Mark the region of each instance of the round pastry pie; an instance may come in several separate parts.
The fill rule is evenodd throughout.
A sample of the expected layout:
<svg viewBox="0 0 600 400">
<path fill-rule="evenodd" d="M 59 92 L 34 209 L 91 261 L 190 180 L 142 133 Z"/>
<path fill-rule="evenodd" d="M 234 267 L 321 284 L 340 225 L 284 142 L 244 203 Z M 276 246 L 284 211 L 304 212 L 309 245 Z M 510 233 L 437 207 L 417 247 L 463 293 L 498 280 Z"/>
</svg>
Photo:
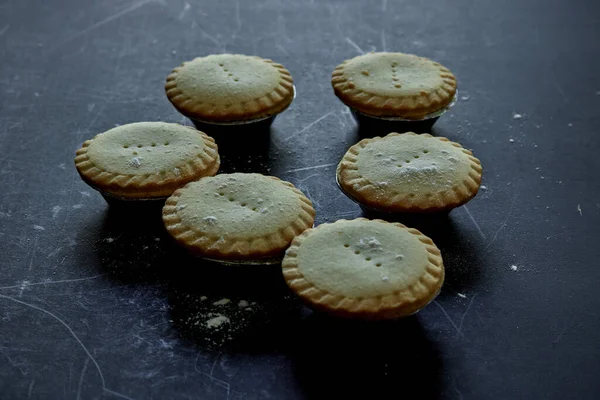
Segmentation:
<svg viewBox="0 0 600 400">
<path fill-rule="evenodd" d="M 219 169 L 220 161 L 217 146 L 212 138 L 193 128 L 172 123 L 156 122 L 139 122 L 116 127 L 87 140 L 76 153 L 75 165 L 83 180 L 93 188 L 99 191 L 108 201 L 147 200 L 164 200 L 178 188 L 202 177 L 215 175 Z"/>
<path fill-rule="evenodd" d="M 368 210 L 391 213 L 448 211 L 469 201 L 477 194 L 481 183 L 482 166 L 479 160 L 473 156 L 472 152 L 445 138 L 409 132 L 404 134 L 392 133 L 384 137 L 364 139 L 349 149 L 337 167 L 337 181 L 343 192 Z"/>
<path fill-rule="evenodd" d="M 336 96 L 351 109 L 358 121 L 376 127 L 376 123 L 395 122 L 396 130 L 401 132 L 409 130 L 422 132 L 429 131 L 437 119 L 454 104 L 456 93 L 456 79 L 450 70 L 440 64 L 429 59 L 408 54 L 400 53 L 381 52 L 365 54 L 343 62 L 332 73 L 332 84 Z"/>
<path fill-rule="evenodd" d="M 179 66 L 167 77 L 165 88 L 168 98 L 178 111 L 191 119 L 200 129 L 218 130 L 226 126 L 240 126 L 260 124 L 270 125 L 275 116 L 285 110 L 291 103 L 294 97 L 293 81 L 289 71 L 280 64 L 259 57 L 234 54 L 218 54 L 194 59 Z"/>
<path fill-rule="evenodd" d="M 315 212 L 309 199 L 289 182 L 282 181 L 277 178 L 253 173 L 233 173 L 204 178 L 192 183 L 177 191 L 168 199 L 163 210 L 163 220 L 169 234 L 181 245 L 194 254 L 208 259 L 230 263 L 251 264 L 279 263 L 286 249 L 295 237 L 313 225 Z"/>
<path fill-rule="evenodd" d="M 330 224 L 323 224 L 298 236 L 287 251 L 282 264 L 284 278 L 290 288 L 311 308 L 342 317 L 365 319 L 392 319 L 407 316 L 421 309 L 436 297 L 444 281 L 444 269 L 440 252 L 432 241 L 417 230 L 408 228 L 401 224 L 360 218 L 353 220 L 340 220 Z"/>
</svg>

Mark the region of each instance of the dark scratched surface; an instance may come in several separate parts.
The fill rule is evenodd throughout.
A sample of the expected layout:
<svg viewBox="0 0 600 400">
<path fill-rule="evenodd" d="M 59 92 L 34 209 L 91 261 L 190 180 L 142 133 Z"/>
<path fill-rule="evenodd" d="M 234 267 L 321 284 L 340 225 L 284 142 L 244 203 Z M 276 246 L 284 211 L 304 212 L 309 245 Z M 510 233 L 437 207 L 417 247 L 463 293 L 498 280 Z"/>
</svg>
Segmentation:
<svg viewBox="0 0 600 400">
<path fill-rule="evenodd" d="M 185 1 L 77 0 L 35 1 L 1 0 L 0 5 L 0 394 L 1 399 L 300 399 L 304 398 L 595 399 L 600 396 L 599 236 L 600 208 L 599 157 L 600 60 L 597 39 L 600 35 L 600 8 L 597 2 L 580 0 L 436 1 Z M 340 61 L 371 50 L 404 51 L 430 57 L 448 66 L 459 78 L 459 101 L 434 127 L 434 134 L 446 136 L 473 150 L 484 165 L 483 188 L 473 201 L 442 219 L 408 221 L 432 237 L 443 252 L 448 279 L 438 299 L 415 316 L 393 324 L 361 324 L 337 321 L 311 313 L 289 295 L 276 270 L 236 271 L 204 267 L 182 255 L 163 233 L 158 215 L 133 218 L 109 210 L 103 199 L 80 180 L 73 166 L 74 151 L 87 139 L 118 124 L 147 120 L 186 122 L 165 99 L 163 81 L 172 68 L 193 57 L 218 52 L 255 54 L 281 62 L 292 72 L 297 90 L 296 101 L 273 124 L 270 141 L 259 154 L 223 154 L 224 170 L 267 172 L 293 182 L 315 202 L 318 223 L 360 216 L 362 211 L 335 187 L 335 164 L 360 135 L 350 114 L 331 92 L 330 73 Z M 208 329 L 206 321 L 221 314 L 231 323 Z M 230 304 L 212 304 L 228 297 Z"/>
</svg>

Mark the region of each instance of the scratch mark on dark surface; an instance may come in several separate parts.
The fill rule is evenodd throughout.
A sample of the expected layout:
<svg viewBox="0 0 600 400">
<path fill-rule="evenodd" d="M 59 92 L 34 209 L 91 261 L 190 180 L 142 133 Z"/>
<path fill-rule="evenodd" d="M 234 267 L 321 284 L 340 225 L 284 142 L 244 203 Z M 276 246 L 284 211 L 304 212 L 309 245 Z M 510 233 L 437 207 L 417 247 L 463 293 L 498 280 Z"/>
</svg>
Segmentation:
<svg viewBox="0 0 600 400">
<path fill-rule="evenodd" d="M 27 374 L 18 364 L 7 354 L 0 348 L 0 354 L 4 355 L 4 357 L 8 360 L 11 365 L 19 370 L 23 376 L 26 376 Z"/>
<path fill-rule="evenodd" d="M 485 252 L 494 242 L 496 239 L 500 231 L 506 226 L 508 221 L 512 214 L 515 204 L 517 196 L 517 192 L 515 191 L 512 202 L 511 206 L 504 221 L 503 221 L 498 229 L 495 233 L 492 239 L 486 246 L 483 251 Z"/>
<path fill-rule="evenodd" d="M 381 39 L 382 49 L 384 52 L 387 51 L 386 38 L 385 33 L 385 29 L 382 29 L 381 32 Z"/>
<path fill-rule="evenodd" d="M 241 30 L 242 26 L 242 22 L 240 16 L 240 4 L 239 0 L 237 1 L 236 2 L 235 11 L 237 27 L 236 33 L 237 33 Z"/>
<path fill-rule="evenodd" d="M 565 324 L 562 330 L 558 335 L 554 341 L 553 344 L 558 344 L 567 330 L 570 324 L 571 323 L 566 323 L 568 324 Z"/>
<path fill-rule="evenodd" d="M 61 280 L 53 281 L 39 282 L 29 283 L 25 285 L 21 284 L 22 285 L 16 285 L 10 286 L 0 287 L 0 290 L 7 289 L 19 288 L 20 289 L 24 286 L 26 287 L 40 285 L 47 285 L 63 283 L 67 283 L 83 281 L 95 279 L 102 276 L 107 275 L 105 274 L 101 274 L 97 275 L 88 277 L 73 279 Z"/>
<path fill-rule="evenodd" d="M 462 329 L 465 318 L 468 313 L 470 309 L 473 304 L 476 295 L 472 295 L 471 299 L 465 310 L 465 311 L 461 317 L 460 322 L 458 326 L 459 331 L 462 333 Z"/>
<path fill-rule="evenodd" d="M 479 233 L 484 240 L 486 239 L 486 238 L 482 230 L 477 222 L 470 212 L 466 205 L 462 207 L 470 219 L 473 223 Z"/>
<path fill-rule="evenodd" d="M 346 41 L 361 54 L 364 54 L 364 51 L 353 41 L 348 37 L 345 37 Z"/>
<path fill-rule="evenodd" d="M 30 400 L 33 392 L 33 388 L 35 383 L 35 379 L 32 379 L 32 380 L 28 388 L 28 400 Z"/>
<path fill-rule="evenodd" d="M 312 127 L 313 126 L 335 113 L 335 111 L 332 111 L 322 116 L 316 120 L 310 123 L 303 128 L 299 131 L 298 132 L 291 135 L 286 138 L 282 139 L 281 142 L 285 142 L 292 138 L 293 137 L 298 135 L 306 131 Z"/>
<path fill-rule="evenodd" d="M 562 232 L 548 236 L 547 235 L 546 240 L 548 240 L 555 237 L 563 235 L 567 233 L 569 233 L 568 229 L 567 231 Z"/>
<path fill-rule="evenodd" d="M 184 7 L 179 15 L 178 19 L 181 20 L 189 10 L 191 7 L 189 3 L 187 2 L 185 2 Z"/>
<path fill-rule="evenodd" d="M 143 0 L 133 4 L 129 7 L 106 18 L 98 22 L 93 24 L 69 37 L 51 48 L 50 51 L 52 51 L 61 46 L 77 38 L 95 30 L 113 21 L 122 17 L 155 0 Z"/>
<path fill-rule="evenodd" d="M 89 358 L 86 358 L 81 372 L 79 381 L 76 400 L 80 400 L 81 398 L 81 393 L 84 379 L 88 364 L 89 364 Z"/>
<path fill-rule="evenodd" d="M 433 303 L 439 308 L 456 331 L 458 335 L 463 336 L 464 336 L 462 332 L 459 328 L 454 322 L 443 307 L 437 300 L 434 300 Z"/>
<path fill-rule="evenodd" d="M 10 27 L 10 25 L 6 25 L 5 27 L 0 30 L 0 37 L 6 33 Z"/>
<path fill-rule="evenodd" d="M 387 8 L 387 0 L 382 0 L 382 8 L 381 6 L 382 12 L 386 12 Z"/>
<path fill-rule="evenodd" d="M 34 259 L 37 248 L 38 242 L 38 236 L 36 236 L 32 249 L 32 253 L 30 261 L 28 267 L 29 272 L 32 268 Z"/>
<path fill-rule="evenodd" d="M 225 49 L 223 45 L 214 37 L 203 30 L 202 28 L 198 27 L 198 29 L 201 33 L 204 36 L 214 43 L 221 51 L 225 51 Z"/>
<path fill-rule="evenodd" d="M 229 400 L 230 394 L 230 384 L 227 382 L 220 379 L 214 377 L 214 370 L 219 360 L 222 355 L 222 353 L 217 354 L 215 358 L 211 367 L 210 373 L 206 373 L 198 369 L 197 363 L 201 352 L 198 352 L 196 359 L 194 363 L 194 370 L 199 373 L 209 378 L 211 382 L 223 387 L 227 390 L 227 397 Z"/>
<path fill-rule="evenodd" d="M 337 165 L 337 163 L 327 163 L 329 164 L 325 164 L 308 167 L 298 168 L 290 170 L 284 172 L 285 174 L 311 170 L 329 167 L 335 165 Z"/>
<path fill-rule="evenodd" d="M 92 361 L 96 368 L 100 377 L 103 391 L 105 391 L 119 397 L 131 400 L 133 399 L 119 393 L 106 388 L 104 376 L 101 369 L 99 365 L 87 348 L 67 323 L 57 316 L 51 312 L 42 308 L 11 297 L 6 295 L 0 294 L 0 298 L 3 298 L 14 302 L 44 313 L 57 321 L 67 329 L 70 334 L 76 341 L 91 361 Z"/>
</svg>

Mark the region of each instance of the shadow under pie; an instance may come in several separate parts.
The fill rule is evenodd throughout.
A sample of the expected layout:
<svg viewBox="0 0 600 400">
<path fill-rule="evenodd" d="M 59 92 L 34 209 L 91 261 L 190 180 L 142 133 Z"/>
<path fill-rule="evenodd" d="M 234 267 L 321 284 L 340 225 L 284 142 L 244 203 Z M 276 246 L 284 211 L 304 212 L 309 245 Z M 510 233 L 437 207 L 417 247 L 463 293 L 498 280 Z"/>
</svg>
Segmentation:
<svg viewBox="0 0 600 400">
<path fill-rule="evenodd" d="M 171 279 L 168 266 L 177 254 L 173 247 L 163 224 L 160 211 L 152 212 L 143 212 L 139 210 L 135 213 L 131 213 L 128 209 L 109 207 L 106 212 L 100 230 L 101 239 L 97 243 L 96 248 L 102 267 L 108 272 L 111 277 L 124 283 L 164 283 Z"/>
<path fill-rule="evenodd" d="M 434 343 L 428 339 L 417 317 L 412 316 L 396 321 L 364 322 L 336 319 L 314 313 L 292 331 L 288 332 L 288 340 L 295 370 L 299 385 L 307 398 L 370 398 L 374 399 L 395 398 L 410 398 L 433 399 L 438 398 L 441 391 L 442 359 Z"/>
</svg>

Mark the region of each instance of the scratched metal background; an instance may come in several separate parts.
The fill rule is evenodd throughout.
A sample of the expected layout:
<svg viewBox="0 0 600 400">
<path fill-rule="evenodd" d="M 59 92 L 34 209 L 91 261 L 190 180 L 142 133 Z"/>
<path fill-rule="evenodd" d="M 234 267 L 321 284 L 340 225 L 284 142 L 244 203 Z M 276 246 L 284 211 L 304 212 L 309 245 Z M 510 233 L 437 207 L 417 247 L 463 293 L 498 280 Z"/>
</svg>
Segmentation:
<svg viewBox="0 0 600 400">
<path fill-rule="evenodd" d="M 313 1 L 57 0 L 51 1 L 4 0 L 0 2 L 0 394 L 1 399 L 222 399 L 345 398 L 362 395 L 372 398 L 398 398 L 406 392 L 425 398 L 462 399 L 596 399 L 600 389 L 600 310 L 598 250 L 600 201 L 599 158 L 600 61 L 597 40 L 600 35 L 600 7 L 596 1 L 575 0 Z M 447 136 L 474 150 L 484 165 L 484 188 L 468 206 L 453 211 L 448 219 L 410 221 L 435 239 L 446 258 L 447 282 L 438 300 L 415 316 L 398 323 L 366 325 L 332 321 L 310 313 L 287 294 L 276 271 L 212 271 L 182 256 L 166 239 L 157 218 L 132 219 L 110 213 L 101 197 L 82 183 L 72 165 L 75 150 L 86 139 L 117 124 L 146 120 L 185 122 L 164 98 L 163 78 L 180 62 L 216 51 L 255 54 L 282 62 L 293 74 L 299 96 L 274 125 L 270 145 L 256 154 L 224 155 L 225 170 L 264 171 L 293 182 L 315 201 L 319 223 L 362 215 L 357 207 L 334 186 L 334 165 L 359 136 L 352 118 L 330 90 L 330 72 L 340 61 L 373 50 L 397 50 L 429 56 L 450 67 L 459 78 L 460 101 L 438 124 L 434 134 Z M 232 323 L 217 332 L 205 328 L 206 313 L 217 311 L 231 316 Z M 241 299 L 255 303 L 245 315 L 235 308 Z M 210 303 L 226 296 L 233 303 L 218 309 Z"/>
</svg>

